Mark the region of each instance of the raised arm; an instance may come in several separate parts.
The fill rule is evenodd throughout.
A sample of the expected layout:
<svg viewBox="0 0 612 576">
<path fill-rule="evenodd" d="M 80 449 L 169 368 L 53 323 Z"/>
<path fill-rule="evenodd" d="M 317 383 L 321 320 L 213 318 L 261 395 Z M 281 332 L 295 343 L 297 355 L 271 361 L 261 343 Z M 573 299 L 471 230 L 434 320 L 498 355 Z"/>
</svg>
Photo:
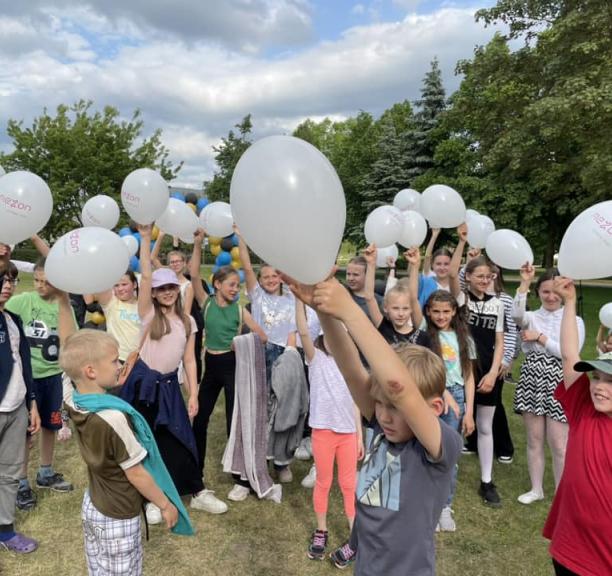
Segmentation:
<svg viewBox="0 0 612 576">
<path fill-rule="evenodd" d="M 412 313 L 412 320 L 415 328 L 419 328 L 423 319 L 423 314 L 418 297 L 419 270 L 420 264 L 420 253 L 419 248 L 410 248 L 404 252 L 404 257 L 408 263 L 409 271 L 409 286 L 410 302 Z"/>
<path fill-rule="evenodd" d="M 202 256 L 202 245 L 205 235 L 204 229 L 199 228 L 194 235 L 194 246 L 189 263 L 189 273 L 191 278 L 192 294 L 192 299 L 194 298 L 202 308 L 208 297 L 208 294 L 204 288 L 200 274 L 200 268 Z"/>
<path fill-rule="evenodd" d="M 138 313 L 141 319 L 145 317 L 153 309 L 152 294 L 152 267 L 150 255 L 150 251 L 151 233 L 152 225 L 138 225 L 138 230 L 141 236 L 140 251 L 140 260 L 141 276 L 138 294 Z"/>
<path fill-rule="evenodd" d="M 333 315 L 344 323 L 350 335 L 366 358 L 371 370 L 371 374 L 383 388 L 386 395 L 401 414 L 417 438 L 434 460 L 441 456 L 441 429 L 437 415 L 429 406 L 421 394 L 409 371 L 395 351 L 388 344 L 342 286 L 334 278 L 315 286 L 314 298 L 315 304 L 320 311 Z"/>
<path fill-rule="evenodd" d="M 526 308 L 527 296 L 535 276 L 535 268 L 527 262 L 521 267 L 520 272 L 521 281 L 517 290 L 512 309 L 512 316 L 517 325 L 525 329 L 528 325 L 528 320 L 526 317 Z"/>
<path fill-rule="evenodd" d="M 305 304 L 297 298 L 295 300 L 295 306 L 296 324 L 306 359 L 309 363 L 312 361 L 316 353 L 313 341 L 311 340 L 306 315 Z"/>
<path fill-rule="evenodd" d="M 422 272 L 426 276 L 430 274 L 432 270 L 431 266 L 432 264 L 432 256 L 435 245 L 436 242 L 441 230 L 440 228 L 431 228 L 431 236 L 429 241 L 427 245 L 423 261 L 423 268 Z"/>
<path fill-rule="evenodd" d="M 466 223 L 460 225 L 457 229 L 459 240 L 452 257 L 449 269 L 449 278 L 450 290 L 455 299 L 460 294 L 461 288 L 459 276 L 463 255 L 467 240 L 468 229 Z"/>
<path fill-rule="evenodd" d="M 376 266 L 377 250 L 375 245 L 371 244 L 362 252 L 367 263 L 366 269 L 364 291 L 369 315 L 373 324 L 378 328 L 382 322 L 383 316 L 375 296 L 375 282 Z"/>
<path fill-rule="evenodd" d="M 249 253 L 249 250 L 237 227 L 234 227 L 234 230 L 239 239 L 239 254 L 245 276 L 246 285 L 248 293 L 252 292 L 255 288 L 257 284 L 257 277 L 253 269 Z"/>
<path fill-rule="evenodd" d="M 561 339 L 560 343 L 565 389 L 569 388 L 582 374 L 574 370 L 574 365 L 581 360 L 579 352 L 580 351 L 576 309 L 576 302 L 577 300 L 575 287 L 572 280 L 564 277 L 555 277 L 553 281 L 555 292 L 563 298 L 564 304 L 561 328 Z"/>
<path fill-rule="evenodd" d="M 159 230 L 158 235 L 151 253 L 151 261 L 155 269 L 163 267 L 162 263 L 159 259 L 159 255 L 165 234 L 162 230 Z"/>
<path fill-rule="evenodd" d="M 601 323 L 597 332 L 596 341 L 596 350 L 598 354 L 602 354 L 608 351 L 607 348 L 607 344 L 609 329 Z"/>
<path fill-rule="evenodd" d="M 64 292 L 59 292 L 57 299 L 58 307 L 58 332 L 60 340 L 60 348 L 68 337 L 77 332 L 78 328 L 76 324 L 68 293 Z"/>
<path fill-rule="evenodd" d="M 46 241 L 36 234 L 30 238 L 33 244 L 41 256 L 46 258 L 50 250 L 50 249 Z"/>
</svg>

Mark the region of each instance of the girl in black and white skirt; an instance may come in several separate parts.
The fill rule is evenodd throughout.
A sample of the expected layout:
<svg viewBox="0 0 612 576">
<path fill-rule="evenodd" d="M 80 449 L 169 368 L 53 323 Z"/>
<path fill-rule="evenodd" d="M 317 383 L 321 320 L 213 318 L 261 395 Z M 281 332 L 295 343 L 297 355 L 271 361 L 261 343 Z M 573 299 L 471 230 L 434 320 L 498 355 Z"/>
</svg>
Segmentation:
<svg viewBox="0 0 612 576">
<path fill-rule="evenodd" d="M 554 391 L 563 378 L 560 345 L 560 331 L 562 315 L 562 299 L 553 291 L 553 277 L 559 273 L 550 269 L 540 276 L 536 284 L 536 291 L 542 306 L 533 312 L 526 312 L 527 295 L 535 274 L 534 267 L 526 263 L 521 270 L 521 281 L 513 305 L 513 315 L 517 325 L 521 328 L 522 350 L 525 356 L 515 394 L 514 405 L 515 411 L 522 414 L 527 433 L 527 457 L 531 489 L 517 498 L 520 503 L 529 504 L 543 499 L 543 480 L 545 464 L 545 439 L 549 446 L 552 454 L 555 488 L 559 483 L 563 470 L 568 429 L 567 421 L 561 405 L 554 397 Z M 580 349 L 584 342 L 584 325 L 582 319 L 577 317 Z"/>
</svg>

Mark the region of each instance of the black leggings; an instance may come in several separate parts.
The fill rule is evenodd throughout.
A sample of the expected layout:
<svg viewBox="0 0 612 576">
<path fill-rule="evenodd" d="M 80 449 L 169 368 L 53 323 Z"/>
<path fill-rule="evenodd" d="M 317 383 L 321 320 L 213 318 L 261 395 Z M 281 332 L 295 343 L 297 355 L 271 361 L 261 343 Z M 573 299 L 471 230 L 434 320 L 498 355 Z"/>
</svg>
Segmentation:
<svg viewBox="0 0 612 576">
<path fill-rule="evenodd" d="M 193 429 L 199 456 L 199 465 L 202 476 L 204 472 L 206 452 L 208 424 L 220 393 L 223 388 L 225 395 L 226 429 L 229 438 L 234 402 L 234 382 L 236 365 L 234 351 L 220 354 L 212 354 L 206 352 L 205 357 L 204 376 L 199 389 L 198 397 L 199 409 L 193 423 Z"/>
<path fill-rule="evenodd" d="M 556 561 L 555 559 L 552 559 L 553 564 L 556 576 L 579 576 L 578 574 L 570 570 Z"/>
</svg>

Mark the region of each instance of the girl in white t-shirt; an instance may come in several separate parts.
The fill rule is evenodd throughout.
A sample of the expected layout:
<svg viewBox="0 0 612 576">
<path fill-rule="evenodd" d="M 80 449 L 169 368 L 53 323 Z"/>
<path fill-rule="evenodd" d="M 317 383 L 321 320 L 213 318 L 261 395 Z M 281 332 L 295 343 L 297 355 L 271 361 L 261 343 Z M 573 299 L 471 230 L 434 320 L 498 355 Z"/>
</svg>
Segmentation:
<svg viewBox="0 0 612 576">
<path fill-rule="evenodd" d="M 309 424 L 312 429 L 312 450 L 317 473 L 313 496 L 313 503 L 318 527 L 313 533 L 308 552 L 309 559 L 320 560 L 324 558 L 328 539 L 327 518 L 328 499 L 333 479 L 334 461 L 338 464 L 338 482 L 343 496 L 344 506 L 350 529 L 352 529 L 355 513 L 355 494 L 357 461 L 363 457 L 364 446 L 361 433 L 360 416 L 342 375 L 325 345 L 325 337 L 321 334 L 313 341 L 310 337 L 304 304 L 298 301 L 296 305 L 296 323 L 309 369 L 310 389 L 310 409 Z"/>
</svg>

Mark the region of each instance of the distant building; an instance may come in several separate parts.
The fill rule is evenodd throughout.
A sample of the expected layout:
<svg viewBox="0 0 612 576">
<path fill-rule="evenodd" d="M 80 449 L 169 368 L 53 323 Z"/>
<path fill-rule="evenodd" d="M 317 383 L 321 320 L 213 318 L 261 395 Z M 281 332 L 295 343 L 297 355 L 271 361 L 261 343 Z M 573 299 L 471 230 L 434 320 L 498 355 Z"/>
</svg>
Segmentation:
<svg viewBox="0 0 612 576">
<path fill-rule="evenodd" d="M 191 193 L 195 193 L 199 198 L 207 198 L 203 188 L 192 188 L 177 186 L 170 185 L 169 188 L 170 194 L 177 192 L 182 193 L 180 194 L 186 195 Z"/>
</svg>

